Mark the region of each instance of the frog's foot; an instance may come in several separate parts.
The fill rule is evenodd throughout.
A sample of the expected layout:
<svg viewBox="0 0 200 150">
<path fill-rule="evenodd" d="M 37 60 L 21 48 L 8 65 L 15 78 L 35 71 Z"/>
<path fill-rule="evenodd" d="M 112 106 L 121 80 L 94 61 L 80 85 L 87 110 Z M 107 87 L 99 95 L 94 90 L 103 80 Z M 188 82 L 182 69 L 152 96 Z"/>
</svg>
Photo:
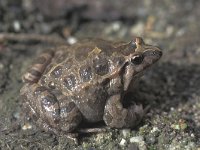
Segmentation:
<svg viewBox="0 0 200 150">
<path fill-rule="evenodd" d="M 144 115 L 144 111 L 142 105 L 135 105 L 137 104 L 132 105 L 127 108 L 123 108 L 123 106 L 121 103 L 120 98 L 121 100 L 121 95 L 113 95 L 110 99 L 109 98 L 105 107 L 104 113 L 104 117 L 103 118 L 106 124 L 111 127 L 118 128 L 130 128 L 135 126 L 140 122 Z"/>
</svg>

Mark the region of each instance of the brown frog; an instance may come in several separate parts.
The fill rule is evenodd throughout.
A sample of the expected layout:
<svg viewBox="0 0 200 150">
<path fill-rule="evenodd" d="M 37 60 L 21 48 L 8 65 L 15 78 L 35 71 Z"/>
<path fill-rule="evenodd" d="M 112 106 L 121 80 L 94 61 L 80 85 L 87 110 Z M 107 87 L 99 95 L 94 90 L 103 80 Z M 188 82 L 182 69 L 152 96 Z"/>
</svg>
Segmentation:
<svg viewBox="0 0 200 150">
<path fill-rule="evenodd" d="M 159 60 L 162 54 L 161 50 L 157 47 L 145 44 L 141 38 L 138 37 L 128 43 L 124 42 L 112 42 L 99 39 L 87 39 L 70 46 L 64 46 L 58 47 L 54 50 L 50 50 L 41 54 L 23 77 L 25 83 L 21 90 L 21 94 L 23 101 L 24 108 L 28 111 L 31 118 L 46 131 L 52 131 L 57 134 L 63 132 L 72 132 L 76 129 L 78 125 L 85 121 L 91 123 L 100 121 L 104 121 L 106 125 L 112 128 L 131 128 L 138 124 L 143 116 L 143 109 L 141 105 L 133 104 L 125 108 L 122 103 L 124 101 L 123 96 L 132 86 L 136 80 L 144 70 Z"/>
</svg>

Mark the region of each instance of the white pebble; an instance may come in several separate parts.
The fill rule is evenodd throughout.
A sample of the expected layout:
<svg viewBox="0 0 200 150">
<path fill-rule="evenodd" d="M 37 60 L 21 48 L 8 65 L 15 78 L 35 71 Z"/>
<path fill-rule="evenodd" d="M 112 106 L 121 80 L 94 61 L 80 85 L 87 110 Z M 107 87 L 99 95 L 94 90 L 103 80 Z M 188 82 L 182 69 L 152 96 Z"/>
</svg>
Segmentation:
<svg viewBox="0 0 200 150">
<path fill-rule="evenodd" d="M 120 22 L 114 22 L 112 25 L 112 27 L 114 31 L 118 31 L 119 30 L 121 26 Z"/>
<path fill-rule="evenodd" d="M 138 145 L 140 150 L 147 150 L 146 143 L 144 142 L 144 138 L 141 136 L 138 136 L 130 138 L 130 142 L 133 143 L 137 143 L 137 145 Z"/>
<path fill-rule="evenodd" d="M 133 143 L 139 143 L 144 140 L 142 136 L 138 136 L 130 138 L 130 142 Z"/>
<path fill-rule="evenodd" d="M 67 40 L 67 42 L 71 45 L 76 43 L 77 41 L 78 40 L 74 37 L 69 37 Z"/>
<path fill-rule="evenodd" d="M 29 123 L 27 123 L 22 126 L 22 130 L 25 130 L 33 128 L 31 127 L 33 126 Z"/>
<path fill-rule="evenodd" d="M 16 31 L 20 31 L 21 27 L 20 23 L 18 22 L 20 21 L 15 21 L 13 22 L 13 26 L 15 30 Z"/>
<path fill-rule="evenodd" d="M 122 138 L 122 139 L 119 144 L 121 146 L 125 146 L 126 140 Z"/>
<path fill-rule="evenodd" d="M 123 137 L 125 137 L 125 138 L 129 136 L 130 136 L 130 129 L 123 129 L 122 132 Z"/>
<path fill-rule="evenodd" d="M 153 127 L 153 129 L 149 132 L 153 133 L 157 131 L 161 131 L 157 128 L 159 127 Z"/>
</svg>

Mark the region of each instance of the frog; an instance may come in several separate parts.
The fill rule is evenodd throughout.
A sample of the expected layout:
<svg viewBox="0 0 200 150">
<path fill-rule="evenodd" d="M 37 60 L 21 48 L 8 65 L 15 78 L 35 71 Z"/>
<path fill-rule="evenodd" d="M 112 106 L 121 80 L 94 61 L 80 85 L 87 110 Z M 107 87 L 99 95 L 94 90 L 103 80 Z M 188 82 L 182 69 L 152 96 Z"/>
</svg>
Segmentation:
<svg viewBox="0 0 200 150">
<path fill-rule="evenodd" d="M 141 77 L 144 72 L 162 57 L 162 51 L 159 47 L 151 45 L 145 43 L 141 37 L 137 37 L 128 42 L 118 41 L 120 42 L 111 41 L 95 38 L 90 38 L 84 39 L 72 45 L 62 45 L 45 51 L 38 56 L 22 77 L 24 84 L 20 91 L 23 107 L 27 115 L 43 130 L 47 132 L 52 132 L 56 134 L 65 133 L 71 133 L 76 131 L 82 124 L 87 123 L 91 124 L 103 121 L 105 125 L 111 128 L 132 128 L 140 123 L 144 115 L 144 110 L 142 106 L 135 103 L 132 103 L 126 107 L 122 104 L 125 100 L 124 95 L 131 90 L 137 80 Z"/>
</svg>

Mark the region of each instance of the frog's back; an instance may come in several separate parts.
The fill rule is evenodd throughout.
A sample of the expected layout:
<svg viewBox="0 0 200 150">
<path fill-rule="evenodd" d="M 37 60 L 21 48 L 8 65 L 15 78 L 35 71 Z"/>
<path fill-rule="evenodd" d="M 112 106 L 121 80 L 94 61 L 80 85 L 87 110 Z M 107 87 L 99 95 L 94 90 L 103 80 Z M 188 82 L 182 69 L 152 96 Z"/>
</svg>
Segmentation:
<svg viewBox="0 0 200 150">
<path fill-rule="evenodd" d="M 119 43 L 111 43 L 111 42 L 99 39 L 86 39 L 71 46 L 67 47 L 63 46 L 57 48 L 54 58 L 47 68 L 41 79 L 41 84 L 44 84 L 49 87 L 61 90 L 63 94 L 68 95 L 73 95 L 73 93 L 83 90 L 83 88 L 90 87 L 102 83 L 106 80 L 110 78 L 115 74 L 117 74 L 120 68 L 124 63 L 125 59 L 124 55 L 118 52 L 119 51 L 118 47 Z"/>
</svg>

